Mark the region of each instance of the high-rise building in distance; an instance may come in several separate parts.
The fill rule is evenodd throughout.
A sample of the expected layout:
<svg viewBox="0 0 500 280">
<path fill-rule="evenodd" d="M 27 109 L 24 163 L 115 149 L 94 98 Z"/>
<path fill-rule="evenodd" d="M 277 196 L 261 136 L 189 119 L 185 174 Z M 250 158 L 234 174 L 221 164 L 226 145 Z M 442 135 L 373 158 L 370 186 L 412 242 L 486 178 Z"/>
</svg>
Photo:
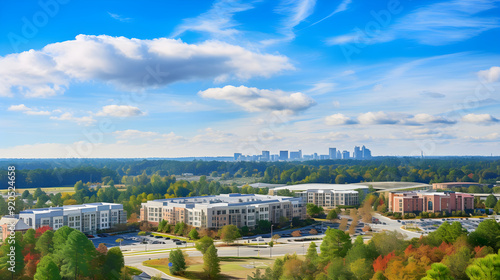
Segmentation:
<svg viewBox="0 0 500 280">
<path fill-rule="evenodd" d="M 268 151 L 262 151 L 262 153 L 261 160 L 264 161 L 269 161 L 270 159 L 270 152 Z"/>
<path fill-rule="evenodd" d="M 353 158 L 356 159 L 362 159 L 363 157 L 361 150 L 359 146 L 355 146 L 354 149 Z"/>
<path fill-rule="evenodd" d="M 349 159 L 350 157 L 350 152 L 345 150 L 342 152 L 342 159 Z"/>
<path fill-rule="evenodd" d="M 298 151 L 291 151 L 290 154 L 290 159 L 293 160 L 298 160 L 302 159 L 302 151 L 300 150 Z"/>
<path fill-rule="evenodd" d="M 286 150 L 282 151 L 280 151 L 279 155 L 279 159 L 284 161 L 288 160 L 288 151 Z"/>
<path fill-rule="evenodd" d="M 242 153 L 234 153 L 234 159 L 235 161 L 239 160 L 239 159 L 242 155 Z"/>
<path fill-rule="evenodd" d="M 329 158 L 332 159 L 337 159 L 337 152 L 336 148 L 329 148 Z"/>
</svg>

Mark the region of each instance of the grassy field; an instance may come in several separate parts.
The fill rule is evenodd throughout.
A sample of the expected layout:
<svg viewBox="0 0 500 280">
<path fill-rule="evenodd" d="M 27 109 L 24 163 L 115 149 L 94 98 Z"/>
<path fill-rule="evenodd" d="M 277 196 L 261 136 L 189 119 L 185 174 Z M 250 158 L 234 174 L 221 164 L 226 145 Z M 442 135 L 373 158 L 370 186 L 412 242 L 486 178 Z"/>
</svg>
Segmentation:
<svg viewBox="0 0 500 280">
<path fill-rule="evenodd" d="M 221 277 L 220 279 L 247 279 L 247 275 L 251 275 L 257 268 L 264 269 L 271 266 L 274 262 L 275 258 L 256 258 L 220 257 Z M 191 257 L 186 260 L 188 267 L 184 276 L 184 277 L 175 276 L 177 277 L 187 279 L 204 279 L 203 268 L 203 262 L 202 257 Z M 144 265 L 155 268 L 169 275 L 170 275 L 168 267 L 169 261 L 168 258 L 144 261 Z"/>
<path fill-rule="evenodd" d="M 167 233 L 162 233 L 152 232 L 151 234 L 155 236 L 171 237 L 169 238 L 174 239 L 178 239 L 182 241 L 188 241 L 186 242 L 191 241 L 187 238 L 174 235 L 166 234 Z"/>
<path fill-rule="evenodd" d="M 72 186 L 66 186 L 62 187 L 54 187 L 42 188 L 41 187 L 42 191 L 49 193 L 47 192 L 53 192 L 51 193 L 58 192 L 62 192 L 60 193 L 69 192 L 74 192 L 74 187 Z M 18 193 L 22 193 L 26 190 L 33 194 L 35 192 L 36 188 L 27 188 L 23 189 L 19 188 L 15 188 Z"/>
<path fill-rule="evenodd" d="M 129 275 L 138 275 L 142 273 L 142 271 L 134 267 L 126 266 L 125 267 Z"/>
</svg>

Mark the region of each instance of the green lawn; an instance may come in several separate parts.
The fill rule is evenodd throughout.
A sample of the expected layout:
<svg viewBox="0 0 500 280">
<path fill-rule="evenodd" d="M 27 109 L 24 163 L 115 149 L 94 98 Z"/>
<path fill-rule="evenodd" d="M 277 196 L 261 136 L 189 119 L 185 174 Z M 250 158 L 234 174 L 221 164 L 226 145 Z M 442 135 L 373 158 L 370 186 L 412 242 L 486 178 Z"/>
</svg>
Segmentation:
<svg viewBox="0 0 500 280">
<path fill-rule="evenodd" d="M 271 266 L 274 262 L 275 258 L 260 258 L 252 257 L 248 258 L 240 257 L 220 257 L 221 279 L 247 279 L 247 275 L 251 275 L 257 268 L 264 269 Z M 184 279 L 204 279 L 203 266 L 203 261 L 201 257 L 191 257 L 186 260 L 188 267 L 183 277 L 179 276 L 175 276 Z M 166 257 L 165 259 L 161 259 L 145 261 L 143 264 L 157 269 L 171 276 L 168 266 L 169 261 Z"/>
<path fill-rule="evenodd" d="M 192 242 L 187 238 L 178 236 L 169 234 L 163 233 L 152 232 L 151 234 L 155 236 L 171 237 L 169 238 L 174 239 L 178 239 L 184 241 L 188 241 Z"/>
</svg>

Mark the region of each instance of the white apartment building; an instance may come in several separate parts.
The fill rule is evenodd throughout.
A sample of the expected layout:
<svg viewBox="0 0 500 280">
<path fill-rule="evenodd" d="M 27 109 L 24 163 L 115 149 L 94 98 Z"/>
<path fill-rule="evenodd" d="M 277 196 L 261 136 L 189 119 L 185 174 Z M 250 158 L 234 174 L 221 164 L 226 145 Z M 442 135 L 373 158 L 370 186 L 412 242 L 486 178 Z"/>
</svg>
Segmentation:
<svg viewBox="0 0 500 280">
<path fill-rule="evenodd" d="M 89 234 L 94 234 L 97 230 L 108 229 L 117 224 L 126 223 L 127 219 L 126 211 L 123 210 L 123 205 L 119 204 L 102 202 L 104 203 L 91 203 L 79 205 L 67 205 L 60 207 L 56 207 L 33 209 L 25 210 L 20 212 L 19 217 L 22 220 L 30 227 L 34 229 L 45 226 L 49 226 L 55 230 L 63 226 L 68 226 Z"/>
<path fill-rule="evenodd" d="M 230 224 L 240 227 L 247 226 L 253 229 L 259 220 L 267 220 L 273 223 L 278 223 L 281 217 L 285 217 L 290 220 L 295 217 L 304 218 L 306 213 L 304 204 L 302 198 L 251 194 L 223 194 L 215 196 L 207 196 L 165 199 L 149 201 L 142 204 L 140 218 L 156 225 L 163 219 L 172 224 L 179 222 L 184 222 L 195 227 L 204 228 L 213 228 L 217 229 Z"/>
</svg>

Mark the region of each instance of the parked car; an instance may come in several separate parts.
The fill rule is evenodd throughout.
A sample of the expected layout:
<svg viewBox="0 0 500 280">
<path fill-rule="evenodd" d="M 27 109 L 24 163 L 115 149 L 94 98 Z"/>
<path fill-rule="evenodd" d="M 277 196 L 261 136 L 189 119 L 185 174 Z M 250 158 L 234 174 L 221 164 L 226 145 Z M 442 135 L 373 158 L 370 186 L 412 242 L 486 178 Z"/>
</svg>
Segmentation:
<svg viewBox="0 0 500 280">
<path fill-rule="evenodd" d="M 167 240 L 170 240 L 172 238 L 168 237 L 163 237 Z"/>
<path fill-rule="evenodd" d="M 150 234 L 149 237 L 154 237 L 154 235 L 152 234 Z"/>
<path fill-rule="evenodd" d="M 94 238 L 94 236 L 89 234 L 86 234 L 86 237 L 90 238 Z"/>
<path fill-rule="evenodd" d="M 178 241 L 174 243 L 177 245 L 182 245 L 182 242 Z"/>
<path fill-rule="evenodd" d="M 162 238 L 162 236 L 155 236 L 155 238 Z"/>
<path fill-rule="evenodd" d="M 188 242 L 184 241 L 181 241 L 181 243 L 186 244 Z"/>
</svg>

